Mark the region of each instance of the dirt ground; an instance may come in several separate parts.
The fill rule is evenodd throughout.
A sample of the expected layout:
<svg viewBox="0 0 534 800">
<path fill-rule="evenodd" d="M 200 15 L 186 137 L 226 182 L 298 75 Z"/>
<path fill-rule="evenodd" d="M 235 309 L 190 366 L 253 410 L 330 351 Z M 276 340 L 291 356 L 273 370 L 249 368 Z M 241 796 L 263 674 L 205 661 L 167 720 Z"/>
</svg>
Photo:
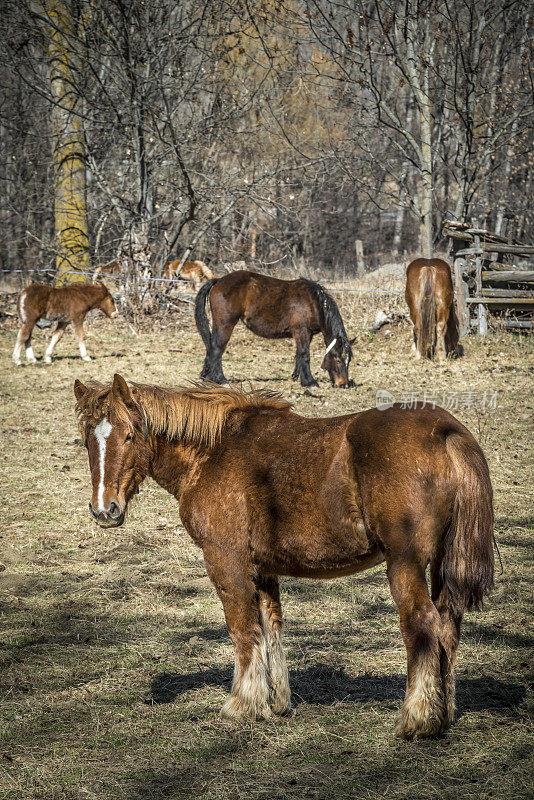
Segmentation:
<svg viewBox="0 0 534 800">
<path fill-rule="evenodd" d="M 378 307 L 402 307 L 401 298 L 338 296 L 349 334 L 356 337 L 351 373 L 356 386 L 346 391 L 332 389 L 320 369 L 323 349 L 317 337 L 312 350 L 312 370 L 321 383 L 308 394 L 291 381 L 293 344 L 261 340 L 239 327 L 232 338 L 224 363 L 229 380 L 277 390 L 292 400 L 299 414 L 325 416 L 374 406 L 378 390 L 405 402 L 425 398 L 450 408 L 477 436 L 489 460 L 495 491 L 496 537 L 503 563 L 484 611 L 467 616 L 457 665 L 458 717 L 451 730 L 438 740 L 408 743 L 392 738 L 395 714 L 404 693 L 405 659 L 396 612 L 382 567 L 337 581 L 283 580 L 282 597 L 286 621 L 285 636 L 295 715 L 254 725 L 235 726 L 220 720 L 217 714 L 230 685 L 233 659 L 219 601 L 206 576 L 201 556 L 181 527 L 176 501 L 148 480 L 122 529 L 103 531 L 88 516 L 90 485 L 86 452 L 81 446 L 74 413 L 73 379 L 109 380 L 115 372 L 136 380 L 176 386 L 199 375 L 204 352 L 189 310 L 137 331 L 121 319 L 112 322 L 98 316 L 86 329 L 91 363 L 82 363 L 71 332 L 59 343 L 54 363 L 15 368 L 11 362 L 16 320 L 5 316 L 0 327 L 1 472 L 0 597 L 1 682 L 0 798 L 56 800 L 205 798 L 211 800 L 370 798 L 450 798 L 510 800 L 532 796 L 532 719 L 529 715 L 532 640 L 529 635 L 532 605 L 532 466 L 533 372 L 532 343 L 528 337 L 494 332 L 484 340 L 472 336 L 465 341 L 465 357 L 444 366 L 415 363 L 410 353 L 411 335 L 407 322 L 372 335 L 367 329 Z M 41 358 L 50 332 L 36 332 L 33 351 Z"/>
</svg>

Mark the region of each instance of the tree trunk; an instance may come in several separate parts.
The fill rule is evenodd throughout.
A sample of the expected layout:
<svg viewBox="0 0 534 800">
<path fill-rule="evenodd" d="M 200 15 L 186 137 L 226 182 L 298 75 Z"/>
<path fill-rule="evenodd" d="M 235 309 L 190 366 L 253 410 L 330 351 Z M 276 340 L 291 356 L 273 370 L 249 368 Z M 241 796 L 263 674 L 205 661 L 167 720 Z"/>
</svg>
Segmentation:
<svg viewBox="0 0 534 800">
<path fill-rule="evenodd" d="M 406 208 L 405 204 L 406 200 L 406 184 L 410 170 L 410 161 L 406 159 L 403 163 L 399 190 L 397 214 L 395 224 L 392 251 L 394 257 L 398 256 L 401 248 L 402 234 L 405 212 Z M 412 94 L 407 99 L 406 122 L 406 129 L 410 132 L 412 124 L 414 105 L 414 99 Z"/>
<path fill-rule="evenodd" d="M 80 114 L 82 101 L 77 91 L 79 76 L 79 61 L 72 44 L 75 36 L 75 24 L 69 5 L 62 0 L 49 0 L 45 5 L 50 24 L 48 54 L 50 69 L 50 80 L 53 103 L 51 114 L 51 125 L 54 171 L 56 258 L 57 273 L 56 285 L 85 281 L 90 267 L 89 239 L 86 212 L 86 170 L 83 126 Z"/>
</svg>

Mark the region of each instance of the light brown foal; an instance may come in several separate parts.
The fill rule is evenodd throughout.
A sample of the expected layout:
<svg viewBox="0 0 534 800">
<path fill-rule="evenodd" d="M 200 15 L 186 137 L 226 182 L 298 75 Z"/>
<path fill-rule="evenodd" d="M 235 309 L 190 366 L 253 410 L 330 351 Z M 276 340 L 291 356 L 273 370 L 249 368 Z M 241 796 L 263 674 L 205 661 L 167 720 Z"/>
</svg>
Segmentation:
<svg viewBox="0 0 534 800">
<path fill-rule="evenodd" d="M 39 284 L 32 284 L 22 291 L 18 298 L 17 309 L 21 325 L 13 353 L 13 360 L 16 365 L 21 365 L 21 352 L 24 344 L 27 362 L 33 364 L 37 362 L 31 345 L 32 331 L 38 320 L 42 318 L 53 320 L 57 323 L 44 357 L 45 363 L 51 363 L 53 350 L 62 336 L 67 325 L 72 322 L 79 347 L 81 358 L 85 361 L 90 361 L 84 341 L 83 323 L 86 315 L 90 310 L 98 309 L 111 318 L 117 317 L 117 311 L 112 297 L 106 286 L 101 283 L 95 284 L 80 284 L 57 288 Z"/>
</svg>

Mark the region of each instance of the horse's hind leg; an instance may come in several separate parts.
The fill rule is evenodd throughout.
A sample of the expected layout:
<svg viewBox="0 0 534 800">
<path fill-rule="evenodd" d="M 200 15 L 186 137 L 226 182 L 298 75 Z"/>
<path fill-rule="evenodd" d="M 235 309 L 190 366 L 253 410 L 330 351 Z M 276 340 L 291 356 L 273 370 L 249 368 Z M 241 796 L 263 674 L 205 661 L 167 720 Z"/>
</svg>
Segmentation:
<svg viewBox="0 0 534 800">
<path fill-rule="evenodd" d="M 448 319 L 444 315 L 445 308 L 439 307 L 437 312 L 436 335 L 436 361 L 444 361 L 447 356 L 445 341 Z"/>
<path fill-rule="evenodd" d="M 455 711 L 455 684 L 454 671 L 458 646 L 460 638 L 462 614 L 455 611 L 450 602 L 448 591 L 440 575 L 440 565 L 433 565 L 432 578 L 432 599 L 441 618 L 441 629 L 439 637 L 440 645 L 440 670 L 446 710 L 445 722 L 447 726 L 452 723 Z"/>
<path fill-rule="evenodd" d="M 303 387 L 314 386 L 318 386 L 317 381 L 313 378 L 310 368 L 310 346 L 311 336 L 308 328 L 300 328 L 293 331 L 293 335 L 296 345 L 295 368 L 291 376 L 295 380 L 299 378 Z"/>
<path fill-rule="evenodd" d="M 396 728 L 396 734 L 408 739 L 432 736 L 442 731 L 449 722 L 441 674 L 440 649 L 441 618 L 428 593 L 424 568 L 411 561 L 401 560 L 388 563 L 388 576 L 393 597 L 399 610 L 401 630 L 407 654 L 407 685 L 405 699 Z"/>
<path fill-rule="evenodd" d="M 52 335 L 51 339 L 45 353 L 44 359 L 45 363 L 51 363 L 52 359 L 52 354 L 55 347 L 58 342 L 62 337 L 65 329 L 68 323 L 67 322 L 59 321 L 56 326 L 56 328 Z"/>
<path fill-rule="evenodd" d="M 234 321 L 230 321 L 223 325 L 214 326 L 210 338 L 202 371 L 200 376 L 202 379 L 211 381 L 220 384 L 226 384 L 227 382 L 222 369 L 222 357 L 236 323 L 237 319 Z"/>
<path fill-rule="evenodd" d="M 22 347 L 25 346 L 25 353 L 27 362 L 32 364 L 36 363 L 36 361 L 31 344 L 32 331 L 36 321 L 35 319 L 24 322 L 19 331 L 12 357 L 15 364 L 17 365 L 21 365 L 21 355 Z"/>
<path fill-rule="evenodd" d="M 269 704 L 274 714 L 287 714 L 291 709 L 289 679 L 285 656 L 282 645 L 282 627 L 283 621 L 279 591 L 279 582 L 276 577 L 258 578 L 260 620 L 266 645 L 269 691 Z"/>
</svg>

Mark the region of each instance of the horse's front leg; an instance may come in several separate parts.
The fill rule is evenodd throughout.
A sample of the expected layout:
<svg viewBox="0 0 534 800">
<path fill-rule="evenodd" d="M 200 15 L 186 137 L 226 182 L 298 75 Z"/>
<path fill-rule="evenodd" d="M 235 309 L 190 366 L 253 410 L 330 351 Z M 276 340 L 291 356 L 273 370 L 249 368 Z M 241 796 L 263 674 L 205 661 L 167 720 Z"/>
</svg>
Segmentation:
<svg viewBox="0 0 534 800">
<path fill-rule="evenodd" d="M 83 324 L 84 318 L 75 318 L 73 321 L 74 330 L 78 343 L 79 347 L 80 355 L 83 360 L 87 362 L 91 361 L 91 357 L 87 353 L 84 338 Z"/>
<path fill-rule="evenodd" d="M 242 562 L 236 567 L 235 552 L 230 561 L 227 552 L 218 550 L 203 551 L 208 574 L 213 583 L 222 602 L 227 626 L 235 648 L 235 661 L 234 676 L 230 695 L 223 705 L 221 711 L 221 717 L 234 720 L 257 720 L 270 717 L 272 713 L 269 703 L 271 693 L 268 678 L 268 645 L 260 619 L 258 588 L 251 576 L 252 571 L 244 553 Z"/>
<path fill-rule="evenodd" d="M 269 689 L 269 705 L 274 713 L 283 715 L 289 713 L 291 709 L 289 678 L 284 651 L 282 645 L 282 629 L 283 621 L 279 589 L 279 580 L 275 577 L 259 577 L 257 583 L 259 594 L 259 601 L 260 621 L 266 645 Z"/>
<path fill-rule="evenodd" d="M 308 329 L 303 328 L 292 331 L 296 344 L 295 368 L 291 377 L 295 380 L 300 377 L 301 385 L 305 387 L 312 386 L 318 386 L 318 382 L 313 378 L 310 368 L 310 346 L 311 336 Z"/>
<path fill-rule="evenodd" d="M 52 335 L 50 342 L 46 350 L 44 359 L 45 363 L 51 363 L 54 349 L 58 342 L 62 337 L 65 329 L 69 322 L 63 321 L 59 321 L 53 334 Z"/>
</svg>

